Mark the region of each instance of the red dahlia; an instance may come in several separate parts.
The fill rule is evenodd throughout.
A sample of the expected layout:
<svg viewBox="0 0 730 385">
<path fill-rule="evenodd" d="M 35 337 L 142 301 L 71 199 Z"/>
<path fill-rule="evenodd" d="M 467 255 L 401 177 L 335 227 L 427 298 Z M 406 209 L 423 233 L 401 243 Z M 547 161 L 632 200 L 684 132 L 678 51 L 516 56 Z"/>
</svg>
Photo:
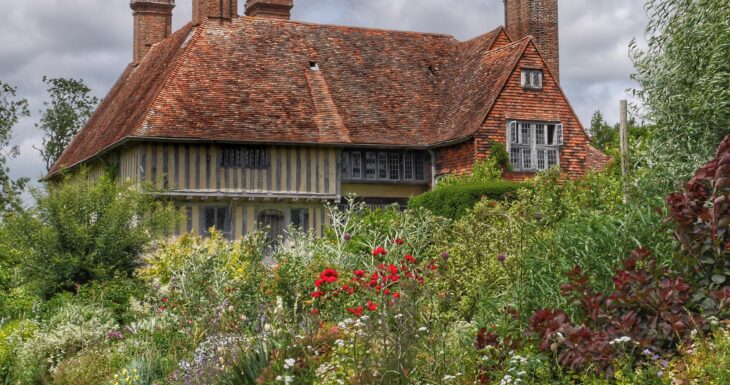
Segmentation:
<svg viewBox="0 0 730 385">
<path fill-rule="evenodd" d="M 376 311 L 377 309 L 377 304 L 373 303 L 372 301 L 368 301 L 367 304 L 368 309 L 372 312 Z"/>
</svg>

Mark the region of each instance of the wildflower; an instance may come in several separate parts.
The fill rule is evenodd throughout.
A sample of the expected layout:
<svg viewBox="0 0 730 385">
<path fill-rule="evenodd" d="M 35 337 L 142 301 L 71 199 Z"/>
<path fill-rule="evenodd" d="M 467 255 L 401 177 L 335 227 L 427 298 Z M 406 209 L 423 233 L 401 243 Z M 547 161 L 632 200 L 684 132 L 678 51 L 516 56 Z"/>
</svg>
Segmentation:
<svg viewBox="0 0 730 385">
<path fill-rule="evenodd" d="M 322 279 L 317 279 L 315 282 L 315 287 L 317 287 L 317 288 L 321 286 L 321 285 L 325 283 L 326 282 Z"/>
<path fill-rule="evenodd" d="M 445 252 L 441 253 L 440 257 L 445 260 L 449 258 L 449 256 L 450 256 L 448 252 Z"/>
<path fill-rule="evenodd" d="M 296 361 L 295 359 L 291 358 L 284 360 L 284 367 L 285 369 L 289 369 L 293 367 L 295 365 Z"/>
<path fill-rule="evenodd" d="M 310 311 L 311 316 L 312 315 L 318 315 L 320 314 L 320 310 L 316 308 L 315 308 Z"/>
<path fill-rule="evenodd" d="M 364 308 L 361 306 L 356 307 L 358 308 L 348 308 L 347 311 L 352 314 L 358 317 L 361 317 L 363 313 Z"/>
<path fill-rule="evenodd" d="M 162 312 L 163 312 L 167 309 L 166 308 L 163 304 L 162 306 L 159 306 L 159 310 Z"/>
<path fill-rule="evenodd" d="M 611 345 L 620 344 L 624 343 L 629 342 L 632 340 L 631 337 L 627 336 L 623 336 L 625 337 L 620 337 L 613 340 L 608 343 Z"/>
<path fill-rule="evenodd" d="M 373 312 L 377 310 L 377 304 L 376 304 L 369 300 L 367 303 L 368 311 L 369 309 L 372 313 Z"/>
<path fill-rule="evenodd" d="M 320 279 L 327 283 L 331 283 L 336 282 L 339 276 L 338 273 L 335 269 L 330 268 L 326 268 L 320 275 Z"/>
<path fill-rule="evenodd" d="M 346 242 L 350 241 L 351 239 L 351 234 L 349 233 L 345 233 L 343 236 L 343 240 Z"/>
<path fill-rule="evenodd" d="M 397 237 L 394 241 L 394 244 L 399 245 L 403 245 L 404 241 L 402 239 L 398 238 Z"/>
<path fill-rule="evenodd" d="M 162 303 L 167 303 L 169 299 L 167 298 L 169 297 L 162 297 L 161 300 Z"/>
<path fill-rule="evenodd" d="M 361 270 L 355 270 L 354 273 L 355 276 L 359 278 L 361 278 L 365 275 L 365 271 Z"/>
<path fill-rule="evenodd" d="M 502 253 L 497 256 L 497 260 L 501 263 L 505 262 L 506 258 L 507 258 L 506 254 Z"/>
<path fill-rule="evenodd" d="M 393 293 L 392 296 L 395 300 L 396 299 L 400 298 L 400 293 L 396 292 L 397 293 Z"/>
<path fill-rule="evenodd" d="M 321 298 L 324 294 L 324 292 L 318 290 L 310 294 L 312 298 Z"/>
<path fill-rule="evenodd" d="M 398 274 L 398 269 L 395 265 L 391 264 L 388 268 L 391 274 L 394 275 Z"/>
<path fill-rule="evenodd" d="M 376 256 L 383 256 L 387 255 L 387 251 L 382 247 L 380 246 L 373 250 L 373 255 Z"/>
<path fill-rule="evenodd" d="M 428 328 L 424 326 L 424 327 L 419 328 L 418 331 L 419 332 L 427 333 L 428 332 Z"/>
<path fill-rule="evenodd" d="M 415 258 L 411 255 L 409 254 L 404 257 L 405 260 L 411 263 L 416 263 L 416 262 Z"/>
</svg>

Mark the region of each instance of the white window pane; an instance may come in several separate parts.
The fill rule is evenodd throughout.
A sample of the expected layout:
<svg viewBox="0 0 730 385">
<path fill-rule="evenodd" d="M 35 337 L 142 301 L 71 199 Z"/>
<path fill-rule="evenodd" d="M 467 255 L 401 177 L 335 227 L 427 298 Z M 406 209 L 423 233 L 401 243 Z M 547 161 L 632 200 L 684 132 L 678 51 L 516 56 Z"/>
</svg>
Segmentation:
<svg viewBox="0 0 730 385">
<path fill-rule="evenodd" d="M 550 167 L 554 166 L 558 164 L 558 151 L 556 150 L 548 150 L 547 154 L 548 160 L 548 167 Z"/>
<path fill-rule="evenodd" d="M 538 149 L 537 152 L 537 168 L 538 170 L 542 170 L 546 169 L 546 151 L 543 149 Z"/>
<path fill-rule="evenodd" d="M 377 157 L 376 153 L 370 152 L 365 153 L 366 159 L 365 158 L 366 165 L 366 177 L 368 180 L 372 180 L 376 179 L 377 175 Z"/>
<path fill-rule="evenodd" d="M 531 132 L 530 125 L 527 123 L 522 123 L 520 124 L 521 130 L 521 134 L 520 143 L 525 145 L 529 145 L 532 143 L 531 140 Z"/>
<path fill-rule="evenodd" d="M 546 135 L 545 125 L 543 124 L 538 124 L 535 126 L 536 144 L 539 145 L 544 145 L 545 143 L 546 137 L 545 139 Z"/>
<path fill-rule="evenodd" d="M 351 173 L 350 177 L 354 179 L 358 179 L 362 178 L 362 174 L 361 153 L 359 152 L 353 152 L 351 155 Z"/>
<path fill-rule="evenodd" d="M 531 169 L 532 167 L 532 150 L 529 148 L 523 148 L 522 151 L 522 169 L 527 170 Z"/>
<path fill-rule="evenodd" d="M 510 151 L 510 161 L 513 169 L 516 170 L 520 169 L 521 164 L 520 157 L 520 149 L 518 148 L 511 148 Z"/>
</svg>

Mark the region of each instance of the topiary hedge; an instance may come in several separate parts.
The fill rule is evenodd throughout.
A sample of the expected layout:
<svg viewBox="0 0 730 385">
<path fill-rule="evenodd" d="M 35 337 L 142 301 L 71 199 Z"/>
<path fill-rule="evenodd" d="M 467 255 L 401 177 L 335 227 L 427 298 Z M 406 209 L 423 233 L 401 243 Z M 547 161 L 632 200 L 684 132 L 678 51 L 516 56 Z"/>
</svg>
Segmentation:
<svg viewBox="0 0 730 385">
<path fill-rule="evenodd" d="M 459 218 L 467 213 L 476 203 L 485 198 L 500 200 L 514 194 L 524 184 L 504 181 L 493 181 L 491 182 L 478 182 L 450 185 L 413 197 L 409 201 L 409 208 L 425 208 L 437 215 L 453 219 Z"/>
</svg>

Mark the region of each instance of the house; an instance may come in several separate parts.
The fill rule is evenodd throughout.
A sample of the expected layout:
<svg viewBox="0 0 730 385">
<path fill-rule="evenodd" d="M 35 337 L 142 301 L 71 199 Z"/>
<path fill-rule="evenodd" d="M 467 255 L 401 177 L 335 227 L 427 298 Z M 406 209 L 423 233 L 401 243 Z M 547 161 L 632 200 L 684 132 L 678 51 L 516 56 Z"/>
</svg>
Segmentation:
<svg viewBox="0 0 730 385">
<path fill-rule="evenodd" d="M 315 24 L 289 20 L 294 0 L 247 0 L 243 17 L 238 15 L 236 0 L 193 0 L 193 20 L 175 33 L 170 29 L 175 0 L 131 0 L 134 23 L 134 57 L 96 111 L 50 171 L 48 179 L 58 178 L 65 171 L 86 165 L 94 176 L 113 166 L 121 179 L 154 184 L 162 196 L 172 198 L 187 219 L 177 231 L 204 235 L 215 226 L 234 239 L 257 228 L 270 228 L 270 236 L 282 235 L 289 226 L 321 232 L 328 222 L 324 203 L 337 202 L 353 192 L 372 205 L 399 203 L 432 187 L 439 176 L 467 172 L 478 159 L 488 158 L 491 141 L 505 143 L 514 170 L 505 177 L 520 180 L 555 165 L 568 177 L 576 177 L 607 162 L 606 156 L 589 146 L 589 139 L 559 85 L 558 0 L 505 0 L 506 25 L 463 43 L 448 35 Z"/>
</svg>

